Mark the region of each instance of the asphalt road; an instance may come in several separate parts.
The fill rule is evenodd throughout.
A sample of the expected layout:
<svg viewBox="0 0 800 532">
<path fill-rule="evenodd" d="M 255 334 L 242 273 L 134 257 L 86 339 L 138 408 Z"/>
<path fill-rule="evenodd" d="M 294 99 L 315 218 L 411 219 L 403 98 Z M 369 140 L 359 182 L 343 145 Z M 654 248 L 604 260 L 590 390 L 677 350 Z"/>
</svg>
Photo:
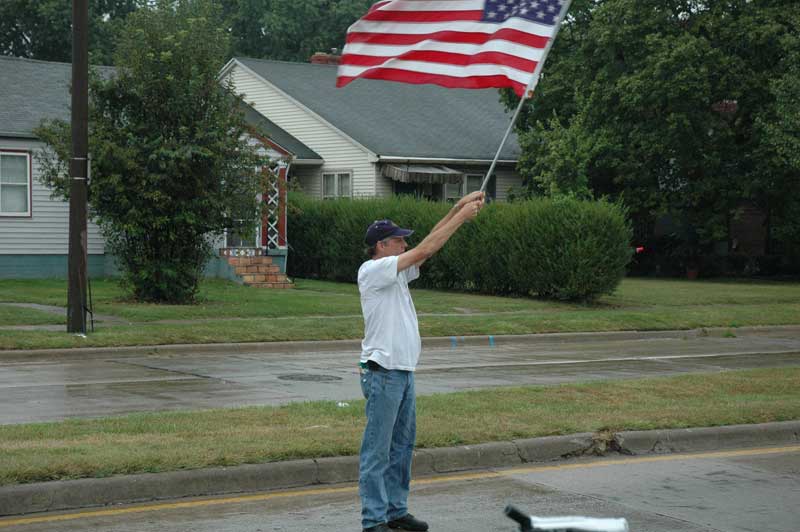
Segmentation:
<svg viewBox="0 0 800 532">
<path fill-rule="evenodd" d="M 111 349 L 87 356 L 58 354 L 30 356 L 0 351 L 0 424 L 46 421 L 77 417 L 94 417 L 148 411 L 212 408 L 251 405 L 274 405 L 303 400 L 352 400 L 360 397 L 356 366 L 358 357 L 355 347 L 332 349 L 329 343 L 299 352 L 295 349 L 247 352 L 247 346 L 232 351 L 161 354 L 125 353 Z M 736 329 L 730 334 L 702 335 L 680 332 L 655 334 L 539 335 L 526 338 L 486 340 L 484 346 L 456 340 L 423 350 L 416 383 L 419 395 L 489 387 L 531 384 L 552 384 L 602 379 L 617 379 L 719 371 L 742 368 L 800 366 L 800 328 Z"/>
<path fill-rule="evenodd" d="M 411 511 L 430 522 L 432 532 L 460 532 L 515 531 L 515 525 L 501 514 L 509 502 L 538 516 L 579 515 L 598 517 L 626 517 L 633 532 L 797 532 L 800 503 L 800 445 L 693 454 L 575 460 L 529 467 L 418 479 L 414 483 L 410 500 Z M 56 514 L 0 519 L 0 530 L 18 532 L 64 531 L 143 532 L 193 531 L 198 532 L 306 532 L 359 530 L 359 505 L 356 485 L 336 485 L 307 490 L 274 492 L 238 497 L 199 499 Z"/>
</svg>

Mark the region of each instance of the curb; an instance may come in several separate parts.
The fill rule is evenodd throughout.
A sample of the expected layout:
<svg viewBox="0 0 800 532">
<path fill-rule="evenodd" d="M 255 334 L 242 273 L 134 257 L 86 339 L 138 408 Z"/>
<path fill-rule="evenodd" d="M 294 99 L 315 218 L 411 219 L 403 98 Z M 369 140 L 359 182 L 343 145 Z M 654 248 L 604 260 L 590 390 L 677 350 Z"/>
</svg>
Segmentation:
<svg viewBox="0 0 800 532">
<path fill-rule="evenodd" d="M 255 353 L 338 352 L 361 352 L 361 340 L 349 339 L 347 340 L 297 341 L 202 344 L 176 344 L 137 346 L 15 350 L 0 350 L 0 359 L 36 357 L 65 357 L 74 356 L 83 359 L 94 357 L 117 356 L 136 356 L 158 354 L 245 354 Z M 490 335 L 431 337 L 422 337 L 423 348 L 432 348 L 473 346 L 499 346 L 515 344 L 537 345 L 567 342 L 593 342 L 603 340 L 639 340 L 683 338 L 687 339 L 708 336 L 722 336 L 733 331 L 744 333 L 796 332 L 800 335 L 800 326 L 794 325 L 777 326 L 719 327 L 682 330 L 650 331 L 622 331 L 530 334 L 520 335 Z"/>
<path fill-rule="evenodd" d="M 108 478 L 45 482 L 0 487 L 0 516 L 16 515 L 189 497 L 213 496 L 305 487 L 323 484 L 354 482 L 358 480 L 358 456 L 346 456 L 194 470 L 154 474 L 125 475 Z M 645 455 L 714 450 L 770 445 L 800 444 L 800 420 L 772 423 L 702 428 L 579 434 L 497 442 L 447 448 L 421 449 L 415 452 L 412 470 L 415 477 L 551 461 L 589 455 L 601 456 L 613 453 L 632 455 Z"/>
</svg>

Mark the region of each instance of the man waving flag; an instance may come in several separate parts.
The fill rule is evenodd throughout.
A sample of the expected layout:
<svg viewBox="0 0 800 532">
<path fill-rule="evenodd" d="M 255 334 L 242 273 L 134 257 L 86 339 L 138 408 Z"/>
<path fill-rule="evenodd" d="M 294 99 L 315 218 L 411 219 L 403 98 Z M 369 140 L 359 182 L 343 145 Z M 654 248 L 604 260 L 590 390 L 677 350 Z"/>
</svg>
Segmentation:
<svg viewBox="0 0 800 532">
<path fill-rule="evenodd" d="M 473 89 L 510 87 L 520 96 L 532 90 L 555 35 L 570 3 L 565 0 L 389 0 L 376 3 L 367 14 L 349 28 L 337 76 L 337 86 L 342 87 L 359 77 L 419 84 L 435 84 L 450 88 L 466 88 Z"/>
</svg>

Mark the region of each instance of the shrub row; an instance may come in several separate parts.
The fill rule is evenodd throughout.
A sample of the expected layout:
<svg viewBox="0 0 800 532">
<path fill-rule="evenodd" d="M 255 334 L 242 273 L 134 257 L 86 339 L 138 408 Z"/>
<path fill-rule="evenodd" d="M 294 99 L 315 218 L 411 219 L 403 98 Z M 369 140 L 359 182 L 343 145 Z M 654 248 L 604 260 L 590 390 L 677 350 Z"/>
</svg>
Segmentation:
<svg viewBox="0 0 800 532">
<path fill-rule="evenodd" d="M 593 202 L 562 198 L 487 205 L 476 220 L 461 228 L 437 255 L 426 263 L 423 274 L 414 285 L 419 287 L 476 291 L 495 294 L 530 295 L 565 300 L 590 300 L 600 295 L 612 292 L 622 278 L 631 256 L 631 230 L 623 209 L 606 201 Z M 419 243 L 451 206 L 447 204 L 421 201 L 406 197 L 327 201 L 313 200 L 299 193 L 291 193 L 289 200 L 288 221 L 290 249 L 288 264 L 289 276 L 355 282 L 358 267 L 366 259 L 364 237 L 367 226 L 376 219 L 389 218 L 401 226 L 414 229 L 415 233 L 408 240 L 412 246 Z"/>
</svg>

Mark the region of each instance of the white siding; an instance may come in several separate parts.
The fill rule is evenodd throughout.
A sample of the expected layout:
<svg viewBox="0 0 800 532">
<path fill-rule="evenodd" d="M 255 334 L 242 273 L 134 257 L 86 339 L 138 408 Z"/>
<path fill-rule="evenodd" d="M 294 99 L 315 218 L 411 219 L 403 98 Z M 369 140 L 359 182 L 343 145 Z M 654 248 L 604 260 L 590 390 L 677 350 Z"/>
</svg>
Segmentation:
<svg viewBox="0 0 800 532">
<path fill-rule="evenodd" d="M 32 162 L 32 194 L 31 205 L 32 209 L 30 217 L 0 217 L 0 255 L 23 254 L 68 254 L 69 204 L 62 200 L 50 198 L 51 190 L 38 183 L 39 169 L 36 153 L 44 144 L 33 140 L 0 138 L 0 149 L 25 150 L 30 153 Z M 97 226 L 89 221 L 88 228 L 88 254 L 104 254 L 104 242 Z"/>
<path fill-rule="evenodd" d="M 291 173 L 297 181 L 305 193 L 311 196 L 319 198 L 322 198 L 321 175 L 322 173 L 319 166 L 292 166 Z"/>
<path fill-rule="evenodd" d="M 522 184 L 522 179 L 516 169 L 512 167 L 504 168 L 495 168 L 496 182 L 496 199 L 499 201 L 506 201 L 508 192 L 510 188 L 519 189 Z"/>
<path fill-rule="evenodd" d="M 376 195 L 375 164 L 370 161 L 370 153 L 318 117 L 296 103 L 272 85 L 236 63 L 231 71 L 230 76 L 235 86 L 236 92 L 242 94 L 245 101 L 266 117 L 320 155 L 324 160 L 322 167 L 309 167 L 294 166 L 293 172 L 306 192 L 315 197 L 322 198 L 321 177 L 323 172 L 335 172 L 350 171 L 352 175 L 352 192 L 354 196 L 372 196 Z"/>
<path fill-rule="evenodd" d="M 394 189 L 392 180 L 388 178 L 381 175 L 380 169 L 378 165 L 375 165 L 376 194 L 376 195 L 381 197 L 392 196 Z"/>
</svg>

